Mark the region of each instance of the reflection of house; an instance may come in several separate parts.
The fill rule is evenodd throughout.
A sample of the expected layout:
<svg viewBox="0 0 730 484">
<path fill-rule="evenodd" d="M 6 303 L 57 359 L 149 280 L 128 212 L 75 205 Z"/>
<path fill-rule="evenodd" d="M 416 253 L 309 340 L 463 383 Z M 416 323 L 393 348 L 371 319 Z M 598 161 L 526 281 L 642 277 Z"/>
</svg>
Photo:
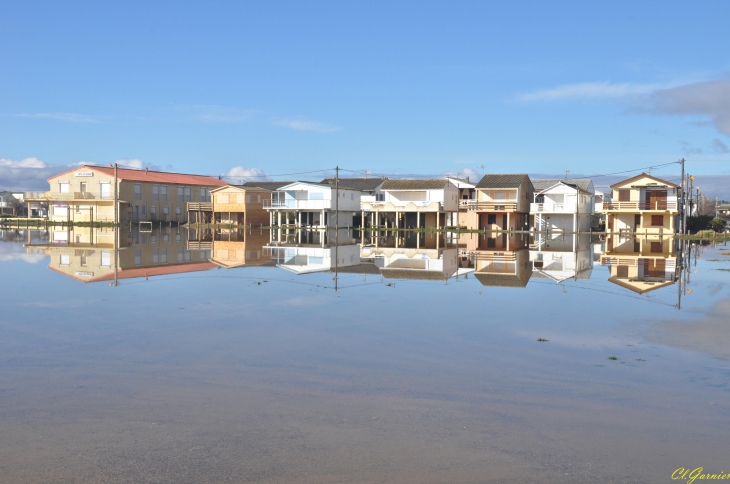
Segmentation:
<svg viewBox="0 0 730 484">
<path fill-rule="evenodd" d="M 85 283 L 126 279 L 207 270 L 217 267 L 208 261 L 210 251 L 191 251 L 186 248 L 187 234 L 185 230 L 165 228 L 147 233 L 141 233 L 135 227 L 131 232 L 127 230 L 120 230 L 117 235 L 119 242 L 115 246 L 115 230 L 110 228 L 94 228 L 72 227 L 68 229 L 50 228 L 49 242 L 45 244 L 33 244 L 27 247 L 35 249 L 44 248 L 46 254 L 50 256 L 49 268 Z"/>
<path fill-rule="evenodd" d="M 213 218 L 216 223 L 246 225 L 250 224 L 257 225 L 265 225 L 269 223 L 269 215 L 263 207 L 264 201 L 270 198 L 270 190 L 253 187 L 227 185 L 211 190 Z"/>
<path fill-rule="evenodd" d="M 517 174 L 495 175 L 487 174 L 482 178 L 475 188 L 476 200 L 462 200 L 461 208 L 467 210 L 467 227 L 471 229 L 492 231 L 507 230 L 528 230 L 530 203 L 533 199 L 534 188 L 527 174 Z"/>
<path fill-rule="evenodd" d="M 533 271 L 532 277 L 545 277 L 558 282 L 571 278 L 578 279 L 589 279 L 593 265 L 593 244 L 589 236 L 565 235 L 560 236 L 548 237 L 540 244 L 536 244 L 536 249 L 530 251 L 530 260 L 532 261 Z"/>
<path fill-rule="evenodd" d="M 269 230 L 260 231 L 256 229 L 248 231 L 241 229 L 217 229 L 213 235 L 210 243 L 211 251 L 211 262 L 217 264 L 222 267 L 229 268 L 248 266 L 256 266 L 269 264 L 271 260 L 268 254 L 264 250 L 270 239 Z M 189 245 L 194 245 L 195 241 L 191 241 Z"/>
<path fill-rule="evenodd" d="M 463 253 L 468 255 L 473 264 L 475 275 L 483 285 L 490 285 L 510 287 L 525 287 L 531 275 L 532 269 L 529 257 L 528 245 L 529 241 L 525 234 L 512 234 L 503 233 L 488 237 L 489 234 L 462 234 L 460 238 L 460 245 Z"/>
<path fill-rule="evenodd" d="M 678 211 L 677 197 L 678 193 L 678 185 L 644 173 L 612 185 L 612 201 L 603 203 L 603 210 L 607 218 L 607 233 L 634 233 L 651 234 L 674 233 L 676 229 L 676 222 Z"/>
<path fill-rule="evenodd" d="M 210 190 L 227 184 L 222 181 L 212 177 L 145 170 L 139 170 L 118 168 L 117 172 L 119 221 L 129 222 L 148 221 L 172 221 L 183 222 L 187 220 L 187 202 L 210 202 Z M 115 210 L 114 168 L 88 165 L 80 167 L 49 178 L 50 191 L 36 194 L 35 198 L 27 198 L 26 202 L 47 202 L 50 207 L 49 218 L 53 221 L 87 222 L 91 220 L 113 222 Z"/>
<path fill-rule="evenodd" d="M 11 215 L 19 215 L 18 210 L 21 206 L 22 200 L 20 200 L 9 191 L 0 191 L 0 214 Z"/>
<path fill-rule="evenodd" d="M 605 227 L 606 220 L 606 216 L 603 210 L 604 203 L 606 202 L 610 203 L 612 199 L 611 198 L 611 192 L 596 192 L 594 198 L 594 216 L 597 223 L 593 223 L 593 228 L 601 228 Z"/>
<path fill-rule="evenodd" d="M 263 247 L 264 252 L 277 266 L 298 274 L 326 271 L 341 267 L 360 265 L 360 247 L 352 237 L 352 232 L 346 229 L 332 230 L 282 230 L 271 230 L 269 244 Z"/>
<path fill-rule="evenodd" d="M 468 266 L 460 266 L 458 249 L 454 247 L 437 249 L 380 247 L 363 247 L 361 253 L 363 258 L 372 260 L 378 266 L 383 277 L 397 279 L 440 280 L 446 280 L 452 277 L 466 275 L 474 270 Z"/>
<path fill-rule="evenodd" d="M 533 219 L 533 226 L 537 231 L 588 232 L 591 227 L 591 223 L 594 210 L 594 188 L 591 179 L 538 179 L 532 181 L 534 189 L 534 203 L 530 203 L 530 214 Z"/>
<path fill-rule="evenodd" d="M 308 226 L 313 227 L 340 227 L 353 226 L 353 214 L 360 210 L 360 191 L 342 186 L 337 189 L 328 183 L 300 182 L 295 182 L 281 187 L 271 193 L 271 200 L 264 200 L 264 208 L 269 211 L 270 225 L 284 226 L 289 225 L 300 227 Z"/>
<path fill-rule="evenodd" d="M 443 227 L 449 224 L 456 224 L 455 216 L 458 212 L 460 189 L 457 185 L 474 186 L 465 181 L 452 178 L 430 180 L 385 180 L 380 188 L 382 193 L 379 200 L 372 201 L 365 198 L 362 202 L 362 217 L 368 217 L 367 226 L 382 226 L 398 228 Z"/>
<path fill-rule="evenodd" d="M 674 239 L 670 237 L 644 237 L 634 238 L 609 235 L 606 242 L 607 250 L 601 257 L 601 265 L 609 266 L 611 277 L 607 280 L 622 287 L 641 294 L 674 284 L 676 280 L 676 273 L 677 259 Z"/>
</svg>

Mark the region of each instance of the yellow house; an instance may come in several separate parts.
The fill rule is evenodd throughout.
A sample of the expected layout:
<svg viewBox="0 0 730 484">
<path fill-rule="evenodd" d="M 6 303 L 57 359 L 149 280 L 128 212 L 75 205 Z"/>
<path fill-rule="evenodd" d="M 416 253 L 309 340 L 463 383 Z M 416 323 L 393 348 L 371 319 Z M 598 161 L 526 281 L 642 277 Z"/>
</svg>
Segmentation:
<svg viewBox="0 0 730 484">
<path fill-rule="evenodd" d="M 227 224 L 251 225 L 269 225 L 269 212 L 263 208 L 264 201 L 271 199 L 271 192 L 266 189 L 256 187 L 228 185 L 211 190 L 212 200 L 212 208 L 215 222 Z"/>
<path fill-rule="evenodd" d="M 210 193 L 212 189 L 228 184 L 213 177 L 146 170 L 118 168 L 116 175 L 117 189 L 114 188 L 115 174 L 114 168 L 89 165 L 85 165 L 49 178 L 50 190 L 25 201 L 29 202 L 44 202 L 49 204 L 49 220 L 56 222 L 114 222 L 115 213 L 114 204 L 115 194 L 118 200 L 118 222 L 158 221 L 177 222 L 186 222 L 188 213 L 187 204 L 191 202 L 210 202 Z"/>
<path fill-rule="evenodd" d="M 534 188 L 528 174 L 486 174 L 475 187 L 475 199 L 460 201 L 460 210 L 468 212 L 465 218 L 468 229 L 476 230 L 498 231 L 507 230 L 529 230 L 529 220 L 530 204 L 533 199 Z"/>
<path fill-rule="evenodd" d="M 608 266 L 611 275 L 608 281 L 634 292 L 641 294 L 674 284 L 677 279 L 677 257 L 674 237 L 651 236 L 647 237 L 621 237 L 615 234 L 609 234 L 606 241 L 606 251 L 601 256 L 601 265 Z"/>
<path fill-rule="evenodd" d="M 223 229 L 214 234 L 211 246 L 211 262 L 226 268 L 272 264 L 270 254 L 263 249 L 270 241 L 269 229 L 261 232 L 256 228 L 250 231 L 240 229 L 228 230 Z M 269 215 L 264 212 L 265 217 Z"/>
<path fill-rule="evenodd" d="M 644 235 L 672 234 L 676 231 L 678 212 L 678 185 L 650 175 L 644 173 L 612 185 L 612 201 L 603 202 L 603 211 L 606 215 L 608 233 L 640 233 Z"/>
</svg>

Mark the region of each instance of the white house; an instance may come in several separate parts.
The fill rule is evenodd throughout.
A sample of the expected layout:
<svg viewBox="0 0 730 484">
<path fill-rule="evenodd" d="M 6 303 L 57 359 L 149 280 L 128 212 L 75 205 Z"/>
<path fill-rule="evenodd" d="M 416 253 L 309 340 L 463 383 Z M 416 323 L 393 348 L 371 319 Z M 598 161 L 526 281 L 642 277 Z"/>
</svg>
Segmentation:
<svg viewBox="0 0 730 484">
<path fill-rule="evenodd" d="M 272 192 L 270 200 L 264 200 L 264 208 L 270 213 L 270 224 L 280 226 L 293 225 L 299 227 L 340 227 L 353 226 L 353 215 L 360 210 L 360 191 L 352 188 L 340 186 L 338 190 L 328 183 L 304 182 L 295 182 L 279 188 Z"/>
<path fill-rule="evenodd" d="M 263 248 L 265 253 L 268 253 L 277 266 L 295 273 L 300 274 L 334 270 L 335 268 L 355 266 L 360 264 L 360 247 L 352 237 L 351 232 L 345 229 L 333 230 L 303 230 L 275 229 L 270 231 L 270 243 Z"/>
<path fill-rule="evenodd" d="M 588 179 L 538 179 L 532 181 L 535 190 L 534 195 L 534 202 L 530 204 L 530 213 L 535 231 L 546 232 L 558 231 L 563 232 L 588 232 L 592 226 L 591 222 L 595 211 L 595 203 L 594 199 L 595 191 L 592 181 Z"/>
<path fill-rule="evenodd" d="M 425 180 L 392 180 L 386 179 L 380 187 L 375 200 L 369 200 L 363 199 L 361 208 L 363 220 L 367 219 L 366 226 L 386 226 L 398 228 L 443 227 L 449 224 L 455 225 L 459 206 L 460 189 L 458 185 L 469 185 L 473 190 L 473 184 L 452 178 Z"/>
<path fill-rule="evenodd" d="M 462 276 L 474 271 L 473 267 L 461 267 L 457 248 L 421 249 L 366 246 L 362 248 L 361 257 L 366 260 L 372 260 L 375 265 L 380 268 L 380 272 L 384 278 L 401 279 L 430 280 L 440 280 L 445 281 L 453 277 Z"/>
<path fill-rule="evenodd" d="M 561 234 L 544 239 L 543 243 L 530 250 L 530 260 L 533 266 L 533 272 L 532 277 L 545 277 L 559 283 L 567 279 L 589 279 L 592 271 L 594 259 L 594 245 L 588 235 L 580 236 L 573 234 L 567 235 Z"/>
</svg>

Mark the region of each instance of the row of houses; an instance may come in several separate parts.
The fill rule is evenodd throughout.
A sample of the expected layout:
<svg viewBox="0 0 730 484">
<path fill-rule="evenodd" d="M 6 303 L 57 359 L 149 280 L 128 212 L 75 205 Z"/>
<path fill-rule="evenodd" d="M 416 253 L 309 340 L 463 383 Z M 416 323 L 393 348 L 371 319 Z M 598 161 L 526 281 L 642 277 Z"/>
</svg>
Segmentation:
<svg viewBox="0 0 730 484">
<path fill-rule="evenodd" d="M 33 238 L 28 231 L 27 253 L 48 255 L 50 269 L 85 283 L 157 276 L 222 268 L 227 269 L 266 266 L 276 267 L 298 275 L 327 272 L 381 276 L 385 280 L 426 280 L 447 282 L 453 279 L 474 278 L 483 286 L 525 288 L 531 279 L 544 279 L 560 283 L 568 279 L 589 279 L 595 265 L 608 267 L 608 281 L 630 291 L 642 294 L 674 284 L 679 277 L 680 267 L 677 245 L 673 237 L 651 236 L 629 237 L 611 233 L 602 240 L 596 236 L 558 233 L 548 237 L 531 234 L 457 234 L 405 231 L 356 231 L 344 229 L 313 230 L 295 229 L 254 230 L 241 228 L 193 229 L 165 227 L 146 232 L 135 226 L 120 229 L 79 227 L 50 227 L 47 233 L 37 232 Z"/>
<path fill-rule="evenodd" d="M 49 178 L 50 190 L 27 198 L 27 203 L 46 203 L 49 208 L 49 216 L 53 221 L 82 222 L 95 221 L 142 222 L 146 221 L 216 223 L 289 227 L 436 228 L 461 227 L 465 229 L 495 231 L 587 232 L 593 229 L 604 229 L 609 232 L 654 234 L 673 233 L 677 230 L 679 187 L 674 183 L 643 173 L 613 185 L 608 193 L 597 192 L 591 179 L 531 179 L 527 174 L 486 174 L 475 184 L 467 178 L 445 177 L 440 179 L 330 178 L 319 181 L 246 182 L 242 185 L 232 185 L 213 177 L 144 170 L 120 169 L 88 165 Z"/>
</svg>

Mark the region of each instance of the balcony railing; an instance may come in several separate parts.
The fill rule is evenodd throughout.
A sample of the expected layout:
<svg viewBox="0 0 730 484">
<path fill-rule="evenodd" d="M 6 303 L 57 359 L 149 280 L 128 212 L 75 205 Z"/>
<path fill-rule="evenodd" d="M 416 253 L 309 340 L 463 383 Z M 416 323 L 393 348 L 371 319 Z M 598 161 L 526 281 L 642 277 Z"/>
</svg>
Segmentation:
<svg viewBox="0 0 730 484">
<path fill-rule="evenodd" d="M 533 213 L 577 213 L 577 203 L 530 203 L 530 212 Z"/>
<path fill-rule="evenodd" d="M 489 202 L 473 200 L 460 200 L 459 208 L 462 210 L 479 211 L 493 211 L 497 212 L 508 211 L 516 211 L 517 207 L 517 200 L 499 201 L 493 201 Z"/>
<path fill-rule="evenodd" d="M 263 209 L 288 209 L 319 210 L 332 208 L 333 204 L 332 200 L 298 200 L 294 199 L 278 200 L 263 199 Z"/>
<path fill-rule="evenodd" d="M 187 202 L 187 208 L 188 212 L 193 211 L 202 211 L 209 212 L 213 211 L 213 202 Z"/>
<path fill-rule="evenodd" d="M 50 201 L 84 200 L 113 200 L 113 194 L 107 193 L 98 193 L 85 191 L 87 192 L 68 192 L 64 193 L 58 192 L 35 192 L 36 196 L 32 197 L 34 199 L 44 199 Z"/>
<path fill-rule="evenodd" d="M 677 201 L 660 200 L 656 200 L 651 202 L 639 202 L 635 201 L 625 202 L 603 202 L 603 211 L 616 211 L 625 210 L 630 211 L 641 210 L 660 211 L 677 210 Z"/>
</svg>

